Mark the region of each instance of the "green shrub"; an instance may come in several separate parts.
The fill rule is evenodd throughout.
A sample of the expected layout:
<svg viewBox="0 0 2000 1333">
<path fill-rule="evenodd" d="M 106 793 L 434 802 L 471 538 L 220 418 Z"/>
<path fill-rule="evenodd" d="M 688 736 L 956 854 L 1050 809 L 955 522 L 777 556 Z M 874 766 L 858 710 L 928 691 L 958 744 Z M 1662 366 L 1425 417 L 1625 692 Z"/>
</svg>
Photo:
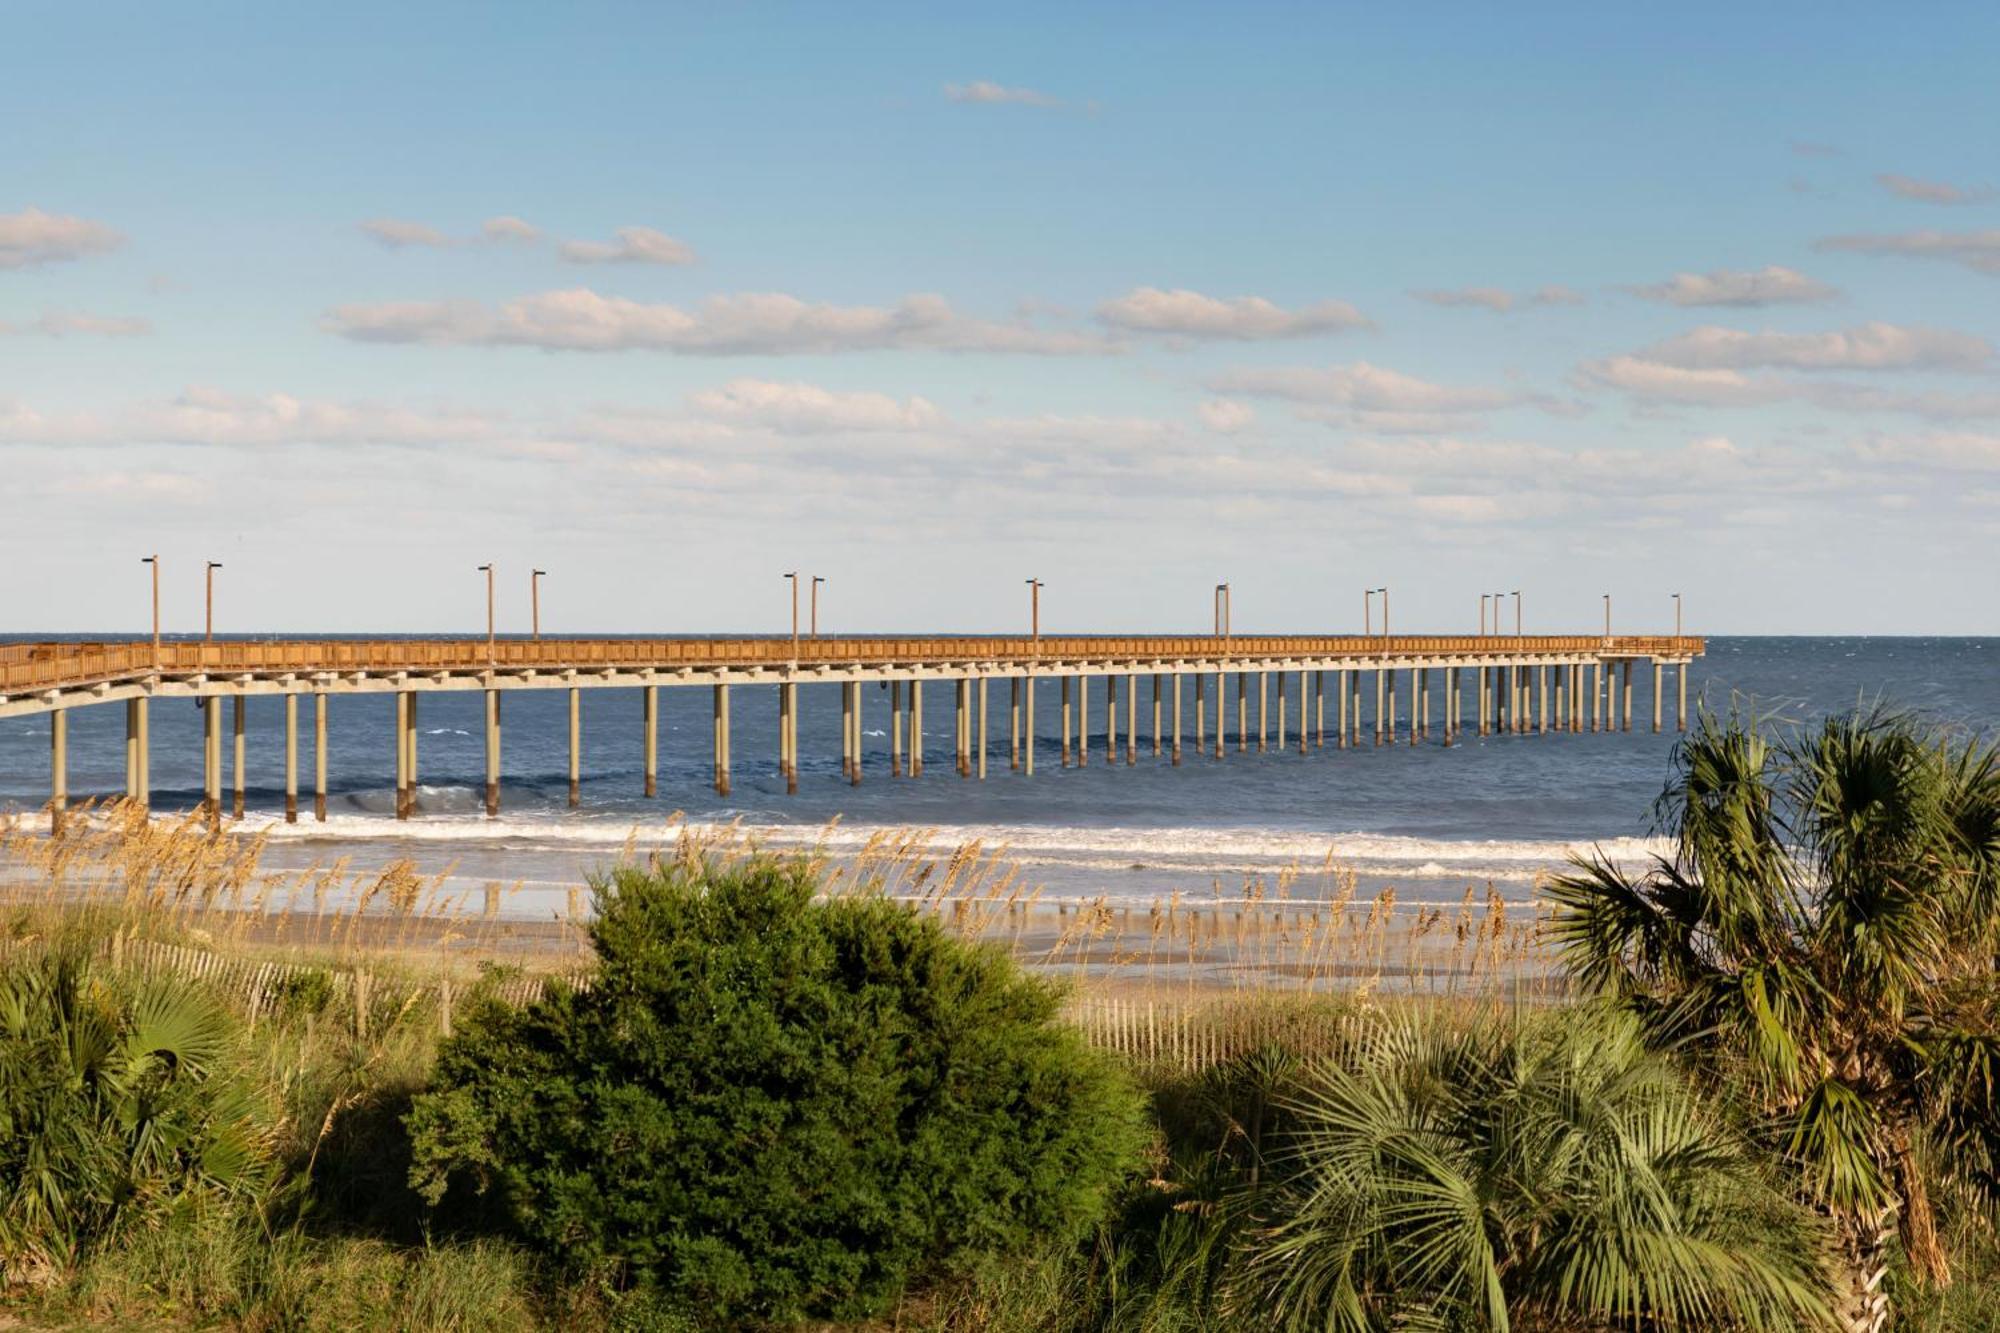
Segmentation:
<svg viewBox="0 0 2000 1333">
<path fill-rule="evenodd" d="M 179 980 L 143 981 L 93 968 L 82 951 L 61 945 L 10 958 L 0 985 L 0 1278 L 68 1268 L 89 1249 L 132 1227 L 162 1218 L 206 1196 L 252 1201 L 262 1197 L 273 1176 L 266 1113 L 258 1086 L 241 1072 L 238 1024 L 199 987 Z"/>
<path fill-rule="evenodd" d="M 979 1268 L 1048 1243 L 1074 1242 L 1100 1218 L 1144 1141 L 1141 1100 L 1126 1078 L 1059 1021 L 1051 984 L 1024 976 L 1002 953 L 949 937 L 933 920 L 881 899 L 815 901 L 813 877 L 801 863 L 762 859 L 727 868 L 689 865 L 622 871 L 598 885 L 597 976 L 582 994 L 561 989 L 521 1011 L 490 1004 L 468 1013 L 463 1034 L 442 1045 L 434 1090 L 418 1099 L 410 1118 L 415 1183 L 436 1202 L 453 1182 L 485 1194 L 529 1241 L 715 1321 L 876 1314 L 910 1283 Z"/>
</svg>

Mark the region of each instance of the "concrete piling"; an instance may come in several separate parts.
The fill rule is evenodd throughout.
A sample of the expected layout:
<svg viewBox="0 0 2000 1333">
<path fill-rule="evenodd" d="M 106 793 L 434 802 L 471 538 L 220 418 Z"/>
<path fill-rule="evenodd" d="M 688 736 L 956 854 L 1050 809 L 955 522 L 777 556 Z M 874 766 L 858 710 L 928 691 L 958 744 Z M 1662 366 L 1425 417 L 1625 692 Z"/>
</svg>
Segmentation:
<svg viewBox="0 0 2000 1333">
<path fill-rule="evenodd" d="M 1072 763 L 1072 677 L 1064 676 L 1060 683 L 1061 706 L 1061 767 L 1068 769 Z"/>
<path fill-rule="evenodd" d="M 324 823 L 327 818 L 328 769 L 328 732 L 327 697 L 324 692 L 314 691 L 315 754 L 315 821 Z"/>
<path fill-rule="evenodd" d="M 908 773 L 913 777 L 919 777 L 923 774 L 924 756 L 923 705 L 923 681 L 913 678 L 910 683 L 908 724 L 909 728 Z"/>
<path fill-rule="evenodd" d="M 1034 768 L 1036 735 L 1035 720 L 1035 679 L 1031 674 L 1026 679 L 1024 686 L 1023 749 L 1022 760 L 1024 776 L 1033 776 Z"/>
<path fill-rule="evenodd" d="M 978 779 L 984 780 L 986 776 L 988 745 L 987 718 L 987 679 L 981 676 L 977 685 L 977 717 L 976 772 Z"/>
<path fill-rule="evenodd" d="M 891 754 L 891 777 L 903 777 L 905 769 L 903 749 L 904 727 L 904 695 L 903 682 L 898 680 L 890 682 L 891 694 L 891 724 L 890 728 Z"/>
<path fill-rule="evenodd" d="M 1182 735 L 1183 695 L 1182 674 L 1177 671 L 1172 674 L 1173 701 L 1172 706 L 1172 737 L 1171 764 L 1178 767 L 1182 761 Z M 1197 696 L 1200 691 L 1200 676 L 1196 675 Z M 1200 738 L 1197 734 L 1197 750 L 1199 750 Z"/>
<path fill-rule="evenodd" d="M 731 781 L 730 772 L 729 685 L 716 683 L 712 688 L 713 783 L 716 793 L 725 798 L 730 795 Z M 572 692 L 572 793 L 576 791 L 576 730 L 574 705 L 575 691 Z M 572 804 L 577 800 L 573 793 Z"/>
<path fill-rule="evenodd" d="M 50 711 L 51 794 L 49 803 L 51 836 L 60 838 L 65 831 L 68 796 L 67 769 L 67 709 L 57 708 Z"/>
<path fill-rule="evenodd" d="M 296 824 L 298 815 L 298 773 L 297 750 L 298 716 L 298 694 L 288 690 L 284 697 L 284 819 L 287 824 Z"/>
<path fill-rule="evenodd" d="M 568 692 L 569 758 L 568 793 L 568 803 L 571 808 L 580 807 L 581 743 L 581 689 L 572 686 Z"/>
<path fill-rule="evenodd" d="M 1021 766 L 1021 676 L 1010 676 L 1009 724 L 1010 728 L 1010 771 L 1019 771 Z"/>
<path fill-rule="evenodd" d="M 498 817 L 501 806 L 501 771 L 502 743 L 500 690 L 490 686 L 483 691 L 485 774 L 484 809 L 488 818 Z"/>
<path fill-rule="evenodd" d="M 1138 738 L 1137 707 L 1139 676 L 1134 674 L 1126 677 L 1126 762 L 1128 767 L 1136 763 Z M 1156 721 L 1155 736 L 1157 743 L 1157 725 Z"/>
<path fill-rule="evenodd" d="M 234 819 L 241 820 L 245 814 L 246 774 L 245 770 L 246 752 L 245 721 L 246 698 L 240 693 L 232 696 L 232 734 L 233 744 L 232 763 L 233 797 L 232 813 Z"/>
<path fill-rule="evenodd" d="M 658 750 L 658 720 L 659 702 L 658 687 L 648 684 L 641 688 L 642 716 L 642 738 L 643 796 L 650 799 L 657 796 Z"/>
<path fill-rule="evenodd" d="M 1663 703 L 1664 667 L 1661 661 L 1657 658 L 1652 661 L 1653 673 L 1653 685 L 1652 730 L 1656 735 L 1663 730 Z"/>
</svg>

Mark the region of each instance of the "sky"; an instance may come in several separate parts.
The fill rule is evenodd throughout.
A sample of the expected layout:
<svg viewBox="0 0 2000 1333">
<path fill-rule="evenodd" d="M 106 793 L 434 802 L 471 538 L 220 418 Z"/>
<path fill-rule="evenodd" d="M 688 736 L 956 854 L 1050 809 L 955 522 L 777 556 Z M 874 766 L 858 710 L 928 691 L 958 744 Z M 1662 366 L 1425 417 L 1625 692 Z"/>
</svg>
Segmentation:
<svg viewBox="0 0 2000 1333">
<path fill-rule="evenodd" d="M 1046 631 L 1206 631 L 1216 582 L 1231 582 L 1236 632 L 1356 632 L 1366 588 L 1389 587 L 1396 631 L 1473 632 L 1481 593 L 1519 590 L 1530 633 L 1592 630 L 1666 628 L 1681 592 L 1691 632 L 1992 634 L 2000 624 L 2000 82 L 2000 9 L 1990 5 L 1464 5 L 98 4 L 11 4 L 0 81 L 0 632 L 139 632 L 149 616 L 143 554 L 161 555 L 167 629 L 200 628 L 203 563 L 216 560 L 219 631 L 481 631 L 487 561 L 499 567 L 501 631 L 527 629 L 529 569 L 541 567 L 545 633 L 786 630 L 788 570 L 821 575 L 828 632 L 1012 630 L 1038 576 Z"/>
</svg>

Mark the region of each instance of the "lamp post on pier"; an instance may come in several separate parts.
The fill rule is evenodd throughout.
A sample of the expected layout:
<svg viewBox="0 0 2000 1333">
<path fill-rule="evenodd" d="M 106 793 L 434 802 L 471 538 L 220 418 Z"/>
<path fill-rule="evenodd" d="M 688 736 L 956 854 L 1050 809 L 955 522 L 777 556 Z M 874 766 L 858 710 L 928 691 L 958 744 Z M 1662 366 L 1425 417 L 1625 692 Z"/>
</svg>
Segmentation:
<svg viewBox="0 0 2000 1333">
<path fill-rule="evenodd" d="M 815 643 L 818 639 L 817 618 L 817 609 L 819 586 L 827 581 L 823 576 L 813 575 L 810 582 L 810 610 L 809 631 L 810 637 Z"/>
<path fill-rule="evenodd" d="M 495 581 L 496 567 L 494 563 L 490 562 L 478 567 L 478 571 L 486 574 L 487 592 L 487 616 L 489 659 L 489 667 L 497 664 L 496 632 L 495 621 Z"/>
<path fill-rule="evenodd" d="M 547 571 L 537 568 L 531 570 L 531 626 L 533 638 L 536 642 L 540 642 L 539 617 L 539 578 L 545 576 Z"/>
<path fill-rule="evenodd" d="M 1389 589 L 1385 586 L 1376 590 L 1383 596 L 1383 609 L 1382 636 L 1386 642 L 1390 633 L 1390 600 Z"/>
<path fill-rule="evenodd" d="M 1038 660 L 1040 655 L 1039 612 L 1039 593 L 1044 585 L 1040 579 L 1031 577 L 1025 580 L 1031 591 L 1031 631 L 1034 655 Z"/>
<path fill-rule="evenodd" d="M 786 573 L 782 577 L 790 582 L 791 620 L 792 657 L 795 666 L 799 655 L 800 634 L 799 619 L 799 574 L 795 571 Z"/>
<path fill-rule="evenodd" d="M 1480 612 L 1479 631 L 1481 638 L 1488 634 L 1487 605 L 1490 599 L 1490 594 L 1480 594 Z"/>
<path fill-rule="evenodd" d="M 1612 635 L 1611 627 L 1612 623 L 1611 595 L 1607 592 L 1603 596 L 1605 618 L 1604 625 L 1604 637 L 1608 645 Z"/>
<path fill-rule="evenodd" d="M 142 562 L 151 566 L 152 637 L 154 668 L 157 673 L 161 665 L 160 597 L 159 578 L 159 557 L 155 554 L 142 558 Z"/>
<path fill-rule="evenodd" d="M 1522 637 L 1522 610 L 1521 593 L 1518 589 L 1511 593 L 1515 603 L 1516 639 Z"/>
<path fill-rule="evenodd" d="M 210 560 L 206 562 L 205 571 L 206 601 L 205 618 L 204 643 L 212 643 L 213 635 L 214 585 L 214 572 L 223 567 L 221 563 Z"/>
<path fill-rule="evenodd" d="M 1675 613 L 1675 636 L 1677 640 L 1681 637 L 1682 629 L 1682 593 L 1675 592 L 1670 595 L 1674 603 Z"/>
</svg>

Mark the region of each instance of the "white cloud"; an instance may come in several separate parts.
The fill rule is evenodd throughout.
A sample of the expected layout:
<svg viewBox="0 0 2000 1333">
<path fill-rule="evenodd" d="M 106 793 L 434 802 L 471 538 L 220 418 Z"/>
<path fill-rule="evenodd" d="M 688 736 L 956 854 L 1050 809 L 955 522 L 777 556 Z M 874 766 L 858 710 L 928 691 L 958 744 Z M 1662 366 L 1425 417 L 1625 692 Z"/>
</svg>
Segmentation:
<svg viewBox="0 0 2000 1333">
<path fill-rule="evenodd" d="M 1261 297 L 1214 298 L 1191 290 L 1141 287 L 1123 296 L 1101 304 L 1095 313 L 1105 325 L 1132 332 L 1242 341 L 1292 338 L 1370 326 L 1370 321 L 1346 301 L 1328 300 L 1289 311 Z"/>
<path fill-rule="evenodd" d="M 695 263 L 695 252 L 684 243 L 654 229 L 640 226 L 617 227 L 614 242 L 572 240 L 563 244 L 558 251 L 565 260 L 575 263 L 643 263 L 667 265 L 686 265 Z"/>
<path fill-rule="evenodd" d="M 1752 307 L 1825 301 L 1838 296 L 1837 289 L 1792 269 L 1773 265 L 1757 270 L 1716 270 L 1706 274 L 1680 273 L 1662 283 L 1628 287 L 1628 291 L 1644 299 L 1684 307 L 1709 306 Z"/>
<path fill-rule="evenodd" d="M 1798 391 L 1794 386 L 1771 377 L 1750 377 L 1732 369 L 1690 369 L 1636 356 L 1618 356 L 1586 363 L 1579 368 L 1577 380 L 1581 386 L 1613 388 L 1645 400 L 1702 406 L 1738 406 L 1763 404 L 1791 397 Z"/>
<path fill-rule="evenodd" d="M 14 269 L 75 260 L 116 249 L 125 238 L 106 224 L 78 217 L 52 214 L 31 207 L 19 213 L 0 215 L 0 269 Z"/>
<path fill-rule="evenodd" d="M 493 308 L 477 302 L 400 302 L 345 305 L 330 311 L 322 326 L 353 341 L 437 345 L 533 346 L 547 350 L 605 351 L 647 349 L 694 355 L 763 355 L 850 352 L 893 348 L 1054 355 L 1104 353 L 1116 348 L 1090 335 L 1043 331 L 1024 324 L 985 321 L 958 314 L 940 295 L 913 294 L 888 307 L 811 304 L 781 292 L 711 297 L 693 308 L 610 297 L 581 288 L 530 295 Z"/>
<path fill-rule="evenodd" d="M 1965 432 L 1939 432 L 1911 438 L 1877 437 L 1855 445 L 1855 453 L 1865 460 L 1895 465 L 1936 467 L 1959 471 L 2000 471 L 2000 436 Z"/>
<path fill-rule="evenodd" d="M 1246 430 L 1256 422 L 1256 411 L 1251 405 L 1233 399 L 1217 397 L 1205 400 L 1197 406 L 1197 413 L 1201 421 L 1210 429 L 1219 433 L 1231 434 Z"/>
<path fill-rule="evenodd" d="M 1475 286 L 1444 290 L 1415 290 L 1409 294 L 1419 301 L 1446 308 L 1480 308 L 1504 314 L 1514 309 L 1557 306 L 1571 306 L 1585 304 L 1582 294 L 1566 286 L 1550 283 L 1530 292 L 1516 294 L 1499 287 Z"/>
<path fill-rule="evenodd" d="M 1914 201 L 1947 206 L 1964 205 L 1985 202 L 1995 197 L 1993 188 L 1980 186 L 1961 186 L 1943 182 L 1927 181 L 1891 173 L 1877 175 L 1876 180 L 1885 190 L 1901 198 Z"/>
<path fill-rule="evenodd" d="M 410 247 L 448 248 L 456 243 L 440 230 L 427 224 L 403 219 L 379 218 L 364 221 L 358 225 L 360 230 L 387 248 L 398 249 Z"/>
<path fill-rule="evenodd" d="M 503 417 L 460 409 L 422 409 L 362 402 L 345 403 L 305 399 L 287 394 L 242 395 L 206 386 L 191 386 L 171 400 L 142 404 L 114 412 L 44 413 L 0 399 L 0 442 L 50 444 L 172 444 L 225 446 L 328 445 L 422 445 L 461 442 L 495 442 L 510 431 Z"/>
<path fill-rule="evenodd" d="M 44 312 L 33 324 L 18 326 L 0 322 L 0 335 L 12 334 L 19 335 L 35 334 L 55 338 L 77 335 L 112 337 L 133 337 L 149 335 L 153 330 L 150 321 L 140 317 L 122 317 L 97 315 L 85 312 L 52 312 Z"/>
<path fill-rule="evenodd" d="M 732 424 L 762 427 L 787 434 L 863 431 L 903 432 L 937 428 L 944 423 L 944 416 L 931 402 L 919 396 L 900 401 L 883 393 L 835 391 L 807 383 L 784 383 L 739 377 L 719 387 L 689 395 L 688 404 L 698 415 Z"/>
<path fill-rule="evenodd" d="M 540 229 L 522 219 L 508 215 L 501 215 L 486 220 L 482 225 L 481 234 L 488 242 L 531 244 L 538 243 L 543 236 Z"/>
<path fill-rule="evenodd" d="M 1738 369 L 1773 367 L 1800 370 L 1968 370 L 1986 367 L 1993 359 L 1993 346 L 1984 338 L 1955 331 L 1873 322 L 1844 330 L 1813 334 L 1745 331 L 1706 325 L 1638 352 L 1639 358 L 1686 369 Z"/>
<path fill-rule="evenodd" d="M 963 104 L 1019 105 L 1047 109 L 1055 109 L 1064 106 L 1062 99 L 1032 88 L 1002 85 L 994 82 L 981 80 L 962 84 L 946 84 L 944 91 L 948 100 Z"/>
<path fill-rule="evenodd" d="M 2000 275 L 2000 227 L 1966 232 L 1927 230 L 1890 234 L 1858 234 L 1829 237 L 1817 242 L 1816 249 L 1875 255 L 1890 255 L 1958 263 L 1981 273 Z"/>
<path fill-rule="evenodd" d="M 1447 386 L 1358 361 L 1352 365 L 1321 368 L 1298 367 L 1236 370 L 1214 378 L 1208 385 L 1213 390 L 1279 398 L 1296 403 L 1342 408 L 1365 413 L 1454 415 L 1485 412 L 1516 405 L 1527 400 L 1512 390 Z"/>
</svg>

